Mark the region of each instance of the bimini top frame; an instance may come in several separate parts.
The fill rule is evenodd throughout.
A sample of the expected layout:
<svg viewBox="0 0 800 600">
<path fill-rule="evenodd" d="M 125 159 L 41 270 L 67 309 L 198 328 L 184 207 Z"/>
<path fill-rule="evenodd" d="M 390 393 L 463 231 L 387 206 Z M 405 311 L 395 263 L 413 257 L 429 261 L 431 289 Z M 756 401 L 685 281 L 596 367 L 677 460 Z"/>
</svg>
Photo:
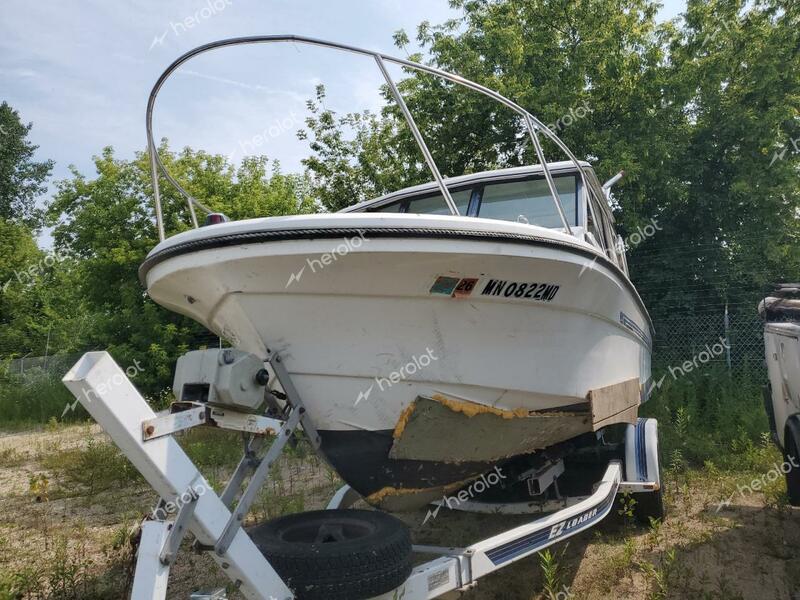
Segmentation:
<svg viewBox="0 0 800 600">
<path fill-rule="evenodd" d="M 478 92 L 509 108 L 522 118 L 535 150 L 538 162 L 542 165 L 545 179 L 566 233 L 573 234 L 542 149 L 539 132 L 552 141 L 574 164 L 581 177 L 585 189 L 599 201 L 598 206 L 605 207 L 605 195 L 593 177 L 587 177 L 584 168 L 563 141 L 537 118 L 517 104 L 491 89 L 452 73 L 411 61 L 348 45 L 298 35 L 263 35 L 224 39 L 206 44 L 189 51 L 178 58 L 161 74 L 150 94 L 147 107 L 146 124 L 148 147 L 153 186 L 157 229 L 161 242 L 165 239 L 158 172 L 186 199 L 193 226 L 198 227 L 195 206 L 207 213 L 213 212 L 187 192 L 168 172 L 158 155 L 152 129 L 153 110 L 158 93 L 165 82 L 178 67 L 196 56 L 215 49 L 230 46 L 271 43 L 297 43 L 317 46 L 372 57 L 375 61 L 403 115 L 416 141 L 452 215 L 459 215 L 458 209 L 414 119 L 386 67 L 388 63 L 430 74 Z M 594 223 L 599 222 L 594 213 L 594 202 L 588 202 Z"/>
</svg>

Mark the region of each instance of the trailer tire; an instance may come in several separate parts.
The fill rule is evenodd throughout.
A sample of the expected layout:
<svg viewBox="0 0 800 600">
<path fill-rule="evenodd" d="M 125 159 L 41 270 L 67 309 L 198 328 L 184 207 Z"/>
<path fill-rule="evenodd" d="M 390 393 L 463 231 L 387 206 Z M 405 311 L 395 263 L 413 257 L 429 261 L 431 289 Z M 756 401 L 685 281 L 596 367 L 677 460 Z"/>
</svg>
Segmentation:
<svg viewBox="0 0 800 600">
<path fill-rule="evenodd" d="M 800 417 L 794 416 L 787 420 L 784 441 L 784 458 L 787 468 L 785 475 L 788 498 L 791 505 L 796 507 L 800 506 L 800 467 L 795 466 L 800 464 Z"/>
<path fill-rule="evenodd" d="M 662 489 L 660 488 L 653 492 L 640 493 L 633 495 L 636 502 L 633 508 L 634 515 L 637 521 L 644 525 L 650 525 L 650 520 L 653 519 L 663 520 L 666 515 L 666 511 L 664 503 Z"/>
<path fill-rule="evenodd" d="M 375 597 L 395 589 L 409 578 L 412 568 L 412 551 L 409 531 L 403 522 L 385 513 L 366 510 L 321 510 L 284 516 L 259 525 L 249 531 L 252 539 L 280 576 L 295 593 L 298 600 L 361 600 Z"/>
</svg>

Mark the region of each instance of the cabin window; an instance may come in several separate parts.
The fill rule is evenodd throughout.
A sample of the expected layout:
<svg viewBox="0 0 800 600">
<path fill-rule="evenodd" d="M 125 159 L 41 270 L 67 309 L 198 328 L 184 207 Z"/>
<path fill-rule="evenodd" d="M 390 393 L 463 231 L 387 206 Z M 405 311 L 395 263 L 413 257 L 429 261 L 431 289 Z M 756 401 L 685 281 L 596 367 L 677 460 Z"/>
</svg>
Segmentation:
<svg viewBox="0 0 800 600">
<path fill-rule="evenodd" d="M 450 215 L 450 211 L 442 195 L 437 193 L 436 195 L 413 199 L 409 201 L 408 206 L 405 212 L 409 213 Z M 466 215 L 471 195 L 471 188 L 458 191 L 451 191 L 451 195 L 458 209 L 460 215 Z"/>
<path fill-rule="evenodd" d="M 401 201 L 399 202 L 395 202 L 376 208 L 370 210 L 370 212 L 383 212 L 396 213 L 405 212 L 402 210 L 403 202 Z"/>
<path fill-rule="evenodd" d="M 550 192 L 547 182 L 543 178 L 525 181 L 511 182 L 486 185 L 483 191 L 478 217 L 484 218 L 520 222 L 550 228 L 563 228 L 563 224 Z M 567 219 L 571 226 L 577 225 L 577 185 L 575 176 L 554 177 L 555 186 L 560 198 Z"/>
</svg>

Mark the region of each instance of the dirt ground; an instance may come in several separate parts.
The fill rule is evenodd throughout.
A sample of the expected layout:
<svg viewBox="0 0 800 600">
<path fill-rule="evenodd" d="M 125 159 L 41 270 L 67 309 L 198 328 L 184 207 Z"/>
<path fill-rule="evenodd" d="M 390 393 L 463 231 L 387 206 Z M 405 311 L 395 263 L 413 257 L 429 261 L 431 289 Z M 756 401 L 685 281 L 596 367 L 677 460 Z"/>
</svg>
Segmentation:
<svg viewBox="0 0 800 600">
<path fill-rule="evenodd" d="M 650 527 L 637 526 L 617 510 L 598 527 L 554 547 L 549 580 L 544 577 L 541 556 L 534 555 L 481 580 L 476 588 L 463 594 L 465 600 L 609 599 L 690 598 L 764 600 L 800 600 L 800 512 L 777 499 L 781 481 L 768 481 L 767 492 L 736 491 L 743 478 L 704 470 L 669 474 L 665 488 L 669 514 L 663 524 Z M 0 582 L 16 582 L 17 588 L 28 590 L 24 598 L 98 598 L 123 597 L 123 584 L 130 575 L 132 557 L 129 542 L 136 523 L 155 505 L 155 493 L 140 479 L 95 425 L 49 427 L 39 431 L 0 434 Z M 289 512 L 321 508 L 340 483 L 315 456 L 296 455 L 282 458 L 275 478 L 254 508 L 251 518 L 256 521 Z M 398 514 L 411 528 L 415 543 L 461 547 L 525 521 L 525 517 L 471 515 L 442 509 L 436 518 L 423 524 L 426 511 Z M 226 585 L 227 581 L 207 556 L 194 555 L 186 543 L 172 572 L 168 598 L 185 600 L 193 590 Z M 233 463 L 220 448 L 221 440 L 187 439 L 200 459 L 215 464 L 210 479 L 215 486 L 224 482 Z"/>
</svg>

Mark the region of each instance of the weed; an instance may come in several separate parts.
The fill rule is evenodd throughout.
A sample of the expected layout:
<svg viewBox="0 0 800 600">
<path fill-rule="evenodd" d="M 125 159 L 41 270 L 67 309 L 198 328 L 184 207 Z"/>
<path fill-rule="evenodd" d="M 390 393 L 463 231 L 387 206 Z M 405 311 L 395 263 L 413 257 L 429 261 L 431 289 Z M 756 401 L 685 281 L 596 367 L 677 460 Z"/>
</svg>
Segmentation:
<svg viewBox="0 0 800 600">
<path fill-rule="evenodd" d="M 41 460 L 44 467 L 58 474 L 61 481 L 59 497 L 83 496 L 90 500 L 99 493 L 112 489 L 120 488 L 143 481 L 142 477 L 125 456 L 114 445 L 90 437 L 83 447 L 67 449 L 44 455 Z"/>
<path fill-rule="evenodd" d="M 649 562 L 643 562 L 639 564 L 650 584 L 651 588 L 648 598 L 650 600 L 662 600 L 667 597 L 669 587 L 670 577 L 672 573 L 676 555 L 674 548 L 661 553 L 659 560 L 659 564 L 655 565 Z"/>
<path fill-rule="evenodd" d="M 659 418 L 661 445 L 673 468 L 682 470 L 692 466 L 700 466 L 710 459 L 722 470 L 740 470 L 742 457 L 758 462 L 760 454 L 752 452 L 759 447 L 763 447 L 764 433 L 768 431 L 768 421 L 762 405 L 762 376 L 756 372 L 746 374 L 741 378 L 731 379 L 725 369 L 710 366 L 700 371 L 691 373 L 662 387 L 641 409 L 642 416 Z"/>
<path fill-rule="evenodd" d="M 0 419 L 5 429 L 22 429 L 34 424 L 45 424 L 52 418 L 60 418 L 66 405 L 74 401 L 74 399 L 58 377 L 47 373 L 42 373 L 35 376 L 23 376 L 6 373 L 0 374 Z M 70 421 L 85 419 L 87 415 L 81 406 L 74 411 L 67 414 L 66 419 Z"/>
<path fill-rule="evenodd" d="M 79 529 L 67 536 L 60 536 L 53 538 L 50 549 L 45 551 L 35 565 L 26 566 L 0 576 L 0 598 L 19 600 L 97 600 L 120 597 L 124 597 L 117 578 L 113 576 L 101 577 L 95 574 L 95 564 L 88 551 L 85 532 Z"/>
<path fill-rule="evenodd" d="M 48 478 L 43 474 L 35 474 L 30 477 L 29 482 L 29 492 L 34 498 L 36 503 L 44 503 L 44 508 L 42 512 L 42 518 L 38 520 L 44 534 L 45 542 L 45 549 L 47 549 L 50 537 L 49 532 L 49 513 L 47 505 L 49 501 L 49 493 L 50 483 Z"/>
<path fill-rule="evenodd" d="M 637 501 L 630 492 L 626 491 L 620 496 L 619 501 L 620 507 L 617 512 L 623 519 L 623 525 L 626 532 L 630 530 L 635 514 L 635 508 Z"/>
<path fill-rule="evenodd" d="M 544 582 L 544 592 L 548 600 L 561 600 L 565 597 L 569 597 L 568 589 L 563 583 L 563 567 L 561 563 L 568 547 L 567 543 L 558 554 L 554 553 L 549 548 L 539 553 L 539 561 L 543 576 Z"/>
<path fill-rule="evenodd" d="M 651 550 L 660 546 L 663 541 L 662 525 L 664 525 L 660 519 L 649 517 L 649 531 L 647 537 L 649 546 Z"/>
<path fill-rule="evenodd" d="M 26 459 L 26 455 L 13 448 L 8 448 L 0 451 L 0 467 L 11 468 L 18 466 L 24 463 Z"/>
</svg>

